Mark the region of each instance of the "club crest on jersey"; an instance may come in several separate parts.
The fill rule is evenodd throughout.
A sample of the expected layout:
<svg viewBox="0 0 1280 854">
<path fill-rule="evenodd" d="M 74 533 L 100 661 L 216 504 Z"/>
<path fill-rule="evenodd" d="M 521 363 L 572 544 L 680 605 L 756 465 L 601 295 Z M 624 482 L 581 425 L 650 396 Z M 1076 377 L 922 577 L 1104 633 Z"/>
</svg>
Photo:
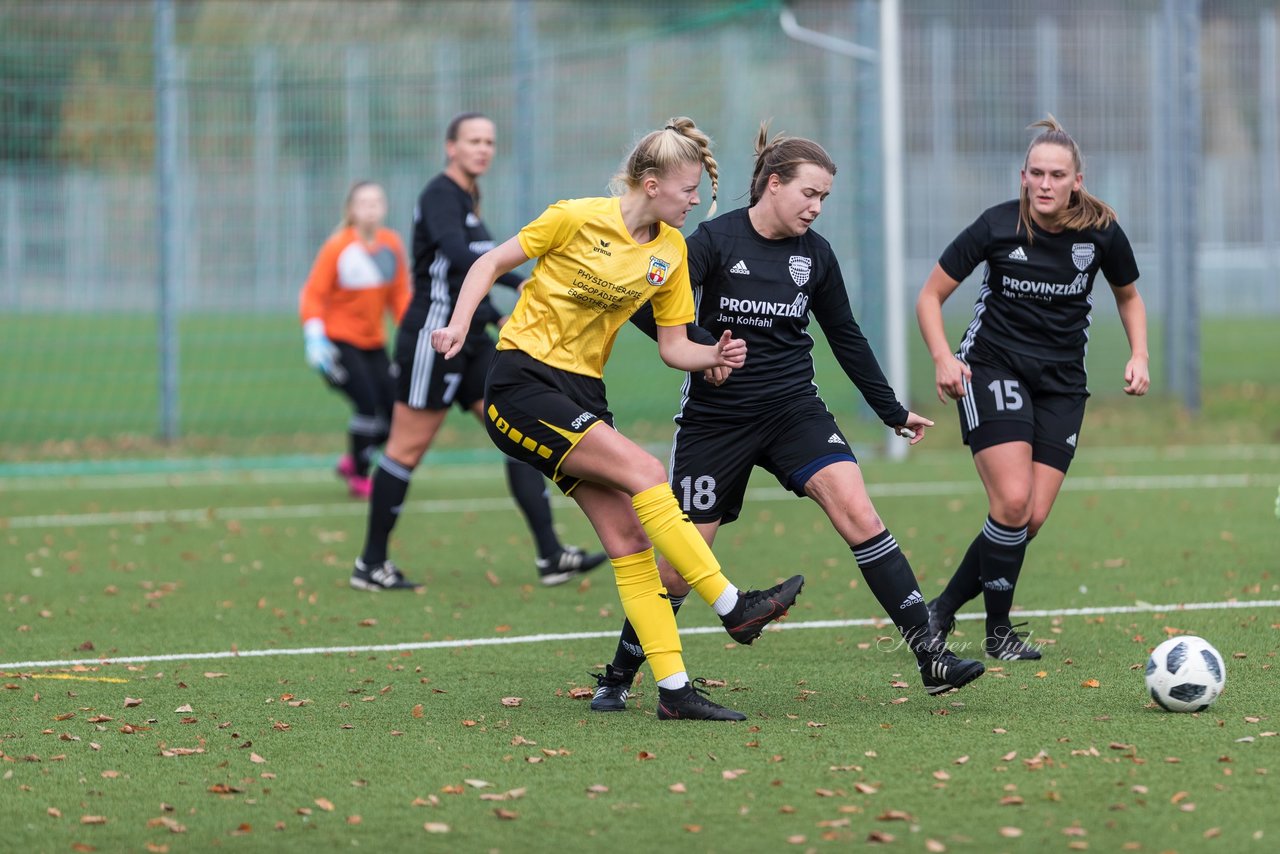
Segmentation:
<svg viewBox="0 0 1280 854">
<path fill-rule="evenodd" d="M 670 262 L 660 259 L 655 256 L 651 256 L 649 260 L 649 266 L 647 275 L 647 279 L 649 283 L 655 286 L 660 286 L 665 282 L 670 266 Z"/>
<path fill-rule="evenodd" d="M 1095 258 L 1095 245 L 1092 243 L 1077 243 L 1072 245 L 1072 261 L 1079 271 L 1086 271 Z"/>
<path fill-rule="evenodd" d="M 798 287 L 802 287 L 808 282 L 812 266 L 812 262 L 811 258 L 803 256 L 790 256 L 788 263 L 788 270 L 793 280 Z"/>
</svg>

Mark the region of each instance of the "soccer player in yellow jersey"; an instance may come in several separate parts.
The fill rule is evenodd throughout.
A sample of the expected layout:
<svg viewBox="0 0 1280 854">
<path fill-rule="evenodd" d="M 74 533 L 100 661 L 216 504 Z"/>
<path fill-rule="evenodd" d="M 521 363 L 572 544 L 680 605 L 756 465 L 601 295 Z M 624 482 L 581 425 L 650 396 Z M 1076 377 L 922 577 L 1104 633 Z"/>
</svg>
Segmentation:
<svg viewBox="0 0 1280 854">
<path fill-rule="evenodd" d="M 449 359 L 461 349 L 473 312 L 499 276 L 534 258 L 539 260 L 500 336 L 486 384 L 486 425 L 495 444 L 507 454 L 537 466 L 583 509 L 611 559 L 624 611 L 635 628 L 659 688 L 658 719 L 745 720 L 745 715 L 713 703 L 691 684 L 684 666 L 674 616 L 658 576 L 655 546 L 717 613 L 734 639 L 749 644 L 767 623 L 784 615 L 805 583 L 799 574 L 765 591 L 739 591 L 723 574 L 712 552 L 676 503 L 662 463 L 613 428 L 602 375 L 618 330 L 644 302 L 653 303 L 660 357 L 670 366 L 685 371 L 742 367 L 747 356 L 744 342 L 727 332 L 712 346 L 689 341 L 685 325 L 695 319 L 683 236 L 677 230 L 699 201 L 698 190 L 704 166 L 711 179 L 713 213 L 718 172 L 708 137 L 683 116 L 640 139 L 611 183 L 616 196 L 559 201 L 508 241 L 480 256 L 466 276 L 449 325 L 432 333 L 432 346 Z"/>
</svg>

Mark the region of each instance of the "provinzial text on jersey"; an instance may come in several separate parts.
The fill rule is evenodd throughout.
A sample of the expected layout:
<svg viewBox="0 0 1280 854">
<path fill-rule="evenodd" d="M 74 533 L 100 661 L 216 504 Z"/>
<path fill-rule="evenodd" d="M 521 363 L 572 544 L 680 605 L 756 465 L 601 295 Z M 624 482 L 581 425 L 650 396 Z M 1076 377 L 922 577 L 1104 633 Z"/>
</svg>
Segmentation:
<svg viewBox="0 0 1280 854">
<path fill-rule="evenodd" d="M 721 311 L 730 312 L 738 312 L 746 314 L 779 316 L 784 317 L 802 317 L 807 314 L 809 299 L 807 295 L 800 294 L 790 303 L 786 303 L 725 297 L 721 297 L 719 307 Z"/>
<path fill-rule="evenodd" d="M 1088 283 L 1087 276 L 1083 273 L 1079 273 L 1071 283 L 1052 283 L 1018 279 L 1003 275 L 1002 280 L 1003 289 L 1007 292 L 1034 297 L 1071 296 L 1079 295 L 1084 292 Z"/>
</svg>

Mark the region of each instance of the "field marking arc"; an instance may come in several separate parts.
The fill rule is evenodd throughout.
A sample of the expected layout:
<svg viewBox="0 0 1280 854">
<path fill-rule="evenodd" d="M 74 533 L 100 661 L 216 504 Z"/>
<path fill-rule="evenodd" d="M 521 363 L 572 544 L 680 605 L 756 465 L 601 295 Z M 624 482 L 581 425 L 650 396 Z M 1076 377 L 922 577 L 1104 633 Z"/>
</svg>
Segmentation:
<svg viewBox="0 0 1280 854">
<path fill-rule="evenodd" d="M 496 637 L 365 645 L 177 653 L 142 656 L 130 656 L 0 663 L 0 672 L 11 677 L 14 671 L 81 666 L 259 658 L 380 652 L 396 652 L 553 642 L 617 638 L 617 630 L 611 631 L 539 634 L 508 637 Z M 1014 617 L 1063 617 L 1147 613 L 1178 613 L 1209 610 L 1258 609 L 1280 607 L 1280 600 L 1256 600 L 1155 605 L 1146 603 L 1129 605 L 1058 609 L 1018 610 Z M 777 623 L 768 631 L 790 631 L 887 625 L 885 618 L 861 618 L 846 620 L 829 620 Z M 680 635 L 720 634 L 724 629 L 716 626 L 680 628 Z M 982 614 L 957 614 L 957 620 L 975 620 L 984 618 Z"/>
</svg>

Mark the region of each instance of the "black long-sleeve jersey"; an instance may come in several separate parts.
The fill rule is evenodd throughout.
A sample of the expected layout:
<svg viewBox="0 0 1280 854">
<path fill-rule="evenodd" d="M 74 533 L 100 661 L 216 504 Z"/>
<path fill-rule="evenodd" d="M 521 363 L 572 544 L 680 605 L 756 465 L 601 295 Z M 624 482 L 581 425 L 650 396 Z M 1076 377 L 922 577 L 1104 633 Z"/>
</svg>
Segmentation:
<svg viewBox="0 0 1280 854">
<path fill-rule="evenodd" d="M 701 223 L 687 241 L 690 278 L 693 285 L 699 325 L 719 338 L 725 329 L 748 343 L 747 361 L 719 388 L 704 381 L 700 373 L 688 375 L 682 408 L 748 412 L 772 409 L 799 398 L 817 396 L 812 352 L 814 341 L 808 331 L 810 313 L 818 321 L 840 365 L 882 421 L 890 427 L 904 424 L 908 413 L 887 382 L 875 356 L 853 316 L 840 267 L 828 241 L 812 230 L 798 237 L 767 239 L 759 235 L 751 224 L 746 207 Z"/>
<path fill-rule="evenodd" d="M 983 261 L 986 265 L 973 316 L 957 353 L 964 359 L 978 338 L 995 347 L 1049 361 L 1083 360 L 1087 343 L 1094 280 L 1100 270 L 1112 286 L 1131 286 L 1140 276 L 1129 240 L 1117 222 L 1100 229 L 1072 230 L 1052 233 L 1033 225 L 1034 239 L 1019 224 L 1019 201 L 1013 200 L 988 208 L 945 249 L 938 262 L 945 274 L 961 282 Z"/>
<path fill-rule="evenodd" d="M 442 172 L 430 180 L 421 192 L 415 207 L 412 246 L 414 282 L 413 299 L 401 322 L 402 333 L 412 335 L 415 341 L 419 330 L 440 328 L 448 324 L 466 274 L 477 258 L 495 245 L 484 223 L 475 213 L 473 196 Z M 473 317 L 471 332 L 477 332 L 498 319 L 499 314 L 486 296 Z M 514 289 L 523 279 L 513 272 L 500 277 L 497 281 Z"/>
</svg>

